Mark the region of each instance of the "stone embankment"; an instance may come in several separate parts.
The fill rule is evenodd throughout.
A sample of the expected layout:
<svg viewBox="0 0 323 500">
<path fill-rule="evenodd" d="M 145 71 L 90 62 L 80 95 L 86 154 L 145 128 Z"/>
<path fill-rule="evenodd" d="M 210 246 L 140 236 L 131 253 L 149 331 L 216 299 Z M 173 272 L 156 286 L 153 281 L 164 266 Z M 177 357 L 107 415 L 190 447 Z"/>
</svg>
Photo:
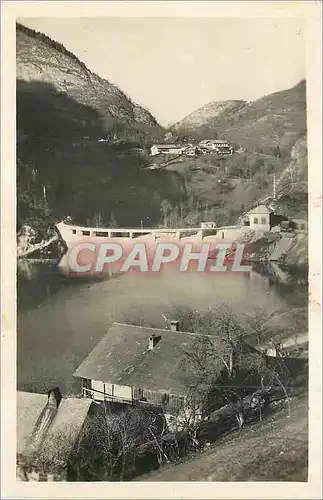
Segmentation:
<svg viewBox="0 0 323 500">
<path fill-rule="evenodd" d="M 52 257 L 59 257 L 63 252 L 63 244 L 55 230 L 49 227 L 45 234 L 41 234 L 38 230 L 28 225 L 22 227 L 17 236 L 17 258 Z"/>
<path fill-rule="evenodd" d="M 242 242 L 246 244 L 244 255 L 247 260 L 254 262 L 274 262 L 283 263 L 287 265 L 298 265 L 300 266 L 307 265 L 308 260 L 307 241 L 307 234 L 298 232 L 276 233 L 262 233 L 251 231 L 249 233 L 245 233 L 242 238 L 239 238 L 239 242 Z"/>
</svg>

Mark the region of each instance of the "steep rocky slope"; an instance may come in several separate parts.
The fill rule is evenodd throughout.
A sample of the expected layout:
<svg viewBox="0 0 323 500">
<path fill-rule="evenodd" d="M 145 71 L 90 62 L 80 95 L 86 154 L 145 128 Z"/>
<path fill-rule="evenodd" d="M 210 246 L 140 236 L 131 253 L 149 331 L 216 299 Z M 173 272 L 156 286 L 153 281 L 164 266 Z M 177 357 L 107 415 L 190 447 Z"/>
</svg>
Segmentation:
<svg viewBox="0 0 323 500">
<path fill-rule="evenodd" d="M 17 24 L 16 51 L 17 62 L 16 67 L 16 73 L 17 79 L 27 82 L 40 82 L 48 84 L 54 87 L 56 91 L 61 92 L 72 98 L 78 103 L 89 106 L 98 111 L 106 124 L 110 124 L 115 119 L 131 124 L 142 124 L 152 126 L 158 125 L 155 118 L 146 110 L 131 101 L 119 88 L 90 71 L 75 55 L 71 53 L 61 45 L 44 35 Z"/>
</svg>

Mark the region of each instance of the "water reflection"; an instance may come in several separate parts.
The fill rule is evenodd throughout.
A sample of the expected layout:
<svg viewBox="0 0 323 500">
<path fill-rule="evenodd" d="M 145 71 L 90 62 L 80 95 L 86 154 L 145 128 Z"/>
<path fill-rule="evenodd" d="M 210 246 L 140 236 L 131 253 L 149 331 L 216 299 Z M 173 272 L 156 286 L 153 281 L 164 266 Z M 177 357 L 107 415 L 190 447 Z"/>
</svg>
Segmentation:
<svg viewBox="0 0 323 500">
<path fill-rule="evenodd" d="M 19 259 L 17 263 L 17 306 L 19 312 L 37 307 L 43 302 L 54 294 L 59 292 L 62 288 L 71 287 L 77 288 L 85 282 L 90 282 L 99 281 L 96 279 L 77 279 L 79 280 L 70 279 L 62 273 L 58 265 L 59 260 L 43 259 Z"/>
</svg>

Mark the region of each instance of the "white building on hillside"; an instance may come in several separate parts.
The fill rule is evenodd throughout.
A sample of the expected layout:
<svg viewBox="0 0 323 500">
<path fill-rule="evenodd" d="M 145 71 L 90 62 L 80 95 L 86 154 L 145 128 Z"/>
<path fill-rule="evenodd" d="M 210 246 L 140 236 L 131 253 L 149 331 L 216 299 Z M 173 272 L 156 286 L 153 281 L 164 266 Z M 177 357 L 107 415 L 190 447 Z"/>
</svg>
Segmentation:
<svg viewBox="0 0 323 500">
<path fill-rule="evenodd" d="M 271 227 L 271 217 L 272 211 L 264 205 L 259 205 L 251 210 L 247 215 L 250 223 L 250 228 L 256 230 L 260 231 L 269 232 Z"/>
<path fill-rule="evenodd" d="M 182 146 L 174 144 L 160 144 L 158 145 L 153 145 L 150 150 L 151 152 L 151 156 L 155 156 L 159 154 L 163 154 L 180 155 L 184 153 L 185 148 Z"/>
<path fill-rule="evenodd" d="M 199 147 L 203 150 L 204 149 L 211 151 L 213 151 L 220 155 L 232 155 L 233 151 L 233 148 L 227 140 L 221 139 L 214 139 L 210 140 L 203 140 L 199 143 Z"/>
</svg>

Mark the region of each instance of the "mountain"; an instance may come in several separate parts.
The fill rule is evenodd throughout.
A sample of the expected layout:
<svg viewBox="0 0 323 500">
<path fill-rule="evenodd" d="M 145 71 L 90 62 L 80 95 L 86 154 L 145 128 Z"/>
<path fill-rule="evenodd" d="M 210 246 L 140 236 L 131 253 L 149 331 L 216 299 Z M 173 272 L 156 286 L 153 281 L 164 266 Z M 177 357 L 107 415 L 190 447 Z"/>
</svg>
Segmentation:
<svg viewBox="0 0 323 500">
<path fill-rule="evenodd" d="M 73 54 L 62 45 L 54 41 L 45 35 L 25 27 L 17 23 L 16 38 L 16 73 L 17 79 L 27 82 L 39 82 L 51 85 L 56 91 L 61 92 L 79 103 L 97 110 L 105 125 L 111 125 L 116 120 L 132 125 L 140 124 L 154 127 L 158 125 L 156 119 L 145 109 L 134 103 L 115 85 L 93 73 Z"/>
<path fill-rule="evenodd" d="M 194 111 L 180 121 L 171 126 L 174 131 L 184 129 L 193 130 L 199 127 L 207 124 L 213 119 L 220 119 L 225 116 L 230 114 L 236 112 L 246 105 L 246 102 L 242 100 L 231 100 L 227 101 L 218 101 L 209 103 Z"/>
<path fill-rule="evenodd" d="M 238 146 L 253 151 L 272 153 L 277 145 L 288 154 L 298 137 L 306 134 L 306 82 L 304 80 L 290 89 L 274 93 L 251 102 L 237 101 L 223 101 L 211 103 L 192 113 L 171 128 L 178 133 L 182 130 L 187 130 L 199 137 L 206 138 L 207 133 L 210 138 L 226 138 Z"/>
</svg>

